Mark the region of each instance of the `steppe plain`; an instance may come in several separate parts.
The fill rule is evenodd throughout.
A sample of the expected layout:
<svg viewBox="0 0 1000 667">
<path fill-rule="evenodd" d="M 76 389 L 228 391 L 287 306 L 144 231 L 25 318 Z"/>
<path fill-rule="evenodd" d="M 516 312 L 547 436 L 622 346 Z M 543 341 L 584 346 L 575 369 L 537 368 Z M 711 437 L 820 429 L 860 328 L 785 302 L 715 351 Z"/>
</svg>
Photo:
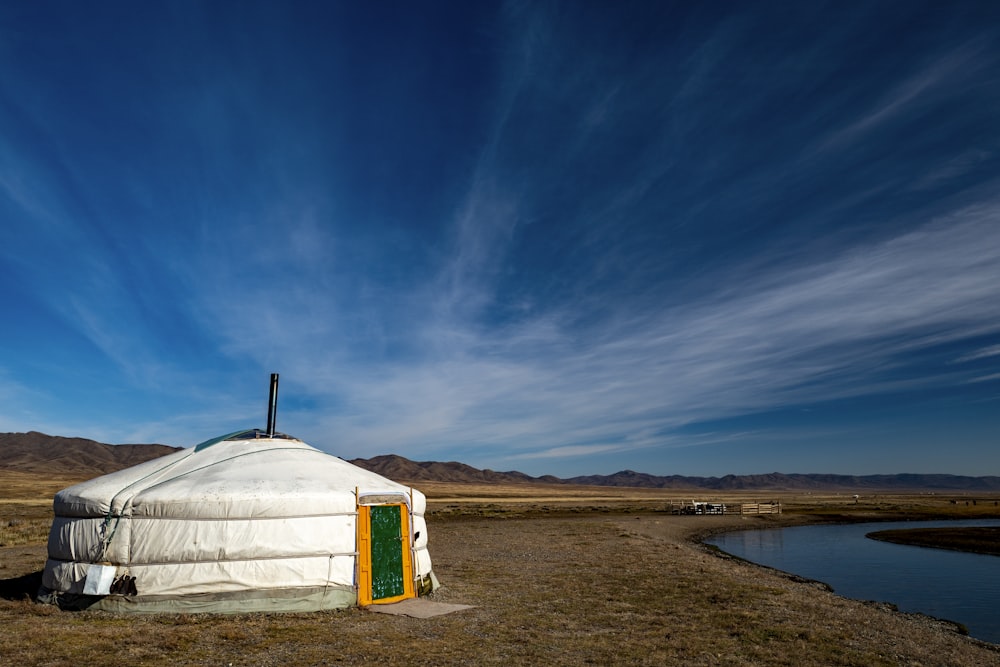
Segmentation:
<svg viewBox="0 0 1000 667">
<path fill-rule="evenodd" d="M 773 492 L 696 498 L 724 502 L 781 500 L 784 514 L 754 517 L 670 515 L 669 501 L 690 499 L 690 493 L 644 489 L 526 485 L 502 486 L 425 482 L 417 486 L 429 496 L 428 525 L 431 553 L 442 587 L 431 596 L 441 601 L 473 605 L 472 609 L 427 619 L 377 614 L 358 609 L 302 614 L 116 616 L 100 612 L 66 612 L 31 601 L 43 567 L 53 492 L 81 480 L 70 477 L 51 479 L 28 473 L 0 472 L 0 664 L 5 665 L 436 665 L 978 665 L 1000 665 L 1000 647 L 970 638 L 955 623 L 899 612 L 888 605 L 840 598 L 824 585 L 727 557 L 698 541 L 714 531 L 815 522 L 954 517 L 997 517 L 1000 497 L 920 494 L 867 495 Z"/>
</svg>

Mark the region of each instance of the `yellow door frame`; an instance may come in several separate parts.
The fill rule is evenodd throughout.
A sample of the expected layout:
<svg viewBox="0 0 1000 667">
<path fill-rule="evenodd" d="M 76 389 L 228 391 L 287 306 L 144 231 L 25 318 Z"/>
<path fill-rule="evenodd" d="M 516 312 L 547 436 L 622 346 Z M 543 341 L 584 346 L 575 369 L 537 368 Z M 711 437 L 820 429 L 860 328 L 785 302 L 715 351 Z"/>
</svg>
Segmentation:
<svg viewBox="0 0 1000 667">
<path fill-rule="evenodd" d="M 374 604 L 387 604 L 415 597 L 408 506 L 404 503 L 374 503 L 378 505 L 395 505 L 400 507 L 401 530 L 402 572 L 404 592 L 398 596 L 372 600 L 371 521 L 370 505 L 358 505 L 357 540 L 358 553 L 357 558 L 358 605 L 363 606 Z"/>
</svg>

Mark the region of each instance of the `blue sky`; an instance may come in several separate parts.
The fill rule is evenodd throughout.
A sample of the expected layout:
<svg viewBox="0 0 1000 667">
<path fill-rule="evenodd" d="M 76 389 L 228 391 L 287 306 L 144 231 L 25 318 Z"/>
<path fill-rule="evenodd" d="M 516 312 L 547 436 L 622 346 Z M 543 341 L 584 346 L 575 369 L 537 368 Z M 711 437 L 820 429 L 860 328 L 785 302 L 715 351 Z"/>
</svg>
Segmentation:
<svg viewBox="0 0 1000 667">
<path fill-rule="evenodd" d="M 7 2 L 0 11 L 0 429 L 186 446 L 235 429 L 264 426 L 269 373 L 281 373 L 278 428 L 347 459 L 393 452 L 417 460 L 457 460 L 479 467 L 564 476 L 632 469 L 657 474 L 715 475 L 771 472 L 1000 474 L 1000 4 L 897 2 L 127 3 Z"/>
</svg>

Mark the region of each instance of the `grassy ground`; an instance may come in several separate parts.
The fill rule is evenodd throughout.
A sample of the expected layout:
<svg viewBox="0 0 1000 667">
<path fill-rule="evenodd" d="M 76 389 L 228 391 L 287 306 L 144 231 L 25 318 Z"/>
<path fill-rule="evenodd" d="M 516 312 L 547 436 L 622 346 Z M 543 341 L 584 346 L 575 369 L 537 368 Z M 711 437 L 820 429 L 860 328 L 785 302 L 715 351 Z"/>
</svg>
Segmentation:
<svg viewBox="0 0 1000 667">
<path fill-rule="evenodd" d="M 0 665 L 287 665 L 292 664 L 481 665 L 485 664 L 606 665 L 1000 665 L 999 648 L 965 637 L 951 624 L 835 596 L 822 586 L 719 555 L 691 540 L 692 536 L 736 527 L 846 519 L 896 518 L 902 516 L 990 516 L 992 497 L 967 506 L 962 499 L 920 496 L 851 497 L 782 495 L 787 512 L 779 517 L 675 517 L 663 510 L 676 494 L 599 489 L 546 489 L 532 497 L 529 489 L 435 485 L 419 485 L 431 495 L 428 526 L 432 559 L 443 587 L 433 595 L 438 600 L 475 605 L 475 609 L 424 620 L 352 610 L 306 614 L 116 616 L 99 612 L 66 613 L 30 601 L 45 557 L 43 529 L 51 517 L 46 502 L 30 493 L 0 498 L 0 539 L 12 542 L 0 550 Z M 697 499 L 736 501 L 736 496 Z"/>
</svg>

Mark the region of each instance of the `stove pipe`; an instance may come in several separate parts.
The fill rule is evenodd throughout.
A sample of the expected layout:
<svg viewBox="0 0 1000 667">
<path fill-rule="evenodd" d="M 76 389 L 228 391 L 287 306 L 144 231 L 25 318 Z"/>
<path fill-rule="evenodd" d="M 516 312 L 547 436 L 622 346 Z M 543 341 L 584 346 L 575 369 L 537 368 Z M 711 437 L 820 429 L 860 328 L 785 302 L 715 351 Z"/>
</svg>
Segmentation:
<svg viewBox="0 0 1000 667">
<path fill-rule="evenodd" d="M 273 438 L 275 434 L 276 424 L 277 397 L 278 395 L 278 381 L 279 375 L 273 372 L 270 377 L 270 386 L 268 406 L 267 433 L 267 438 Z"/>
</svg>

